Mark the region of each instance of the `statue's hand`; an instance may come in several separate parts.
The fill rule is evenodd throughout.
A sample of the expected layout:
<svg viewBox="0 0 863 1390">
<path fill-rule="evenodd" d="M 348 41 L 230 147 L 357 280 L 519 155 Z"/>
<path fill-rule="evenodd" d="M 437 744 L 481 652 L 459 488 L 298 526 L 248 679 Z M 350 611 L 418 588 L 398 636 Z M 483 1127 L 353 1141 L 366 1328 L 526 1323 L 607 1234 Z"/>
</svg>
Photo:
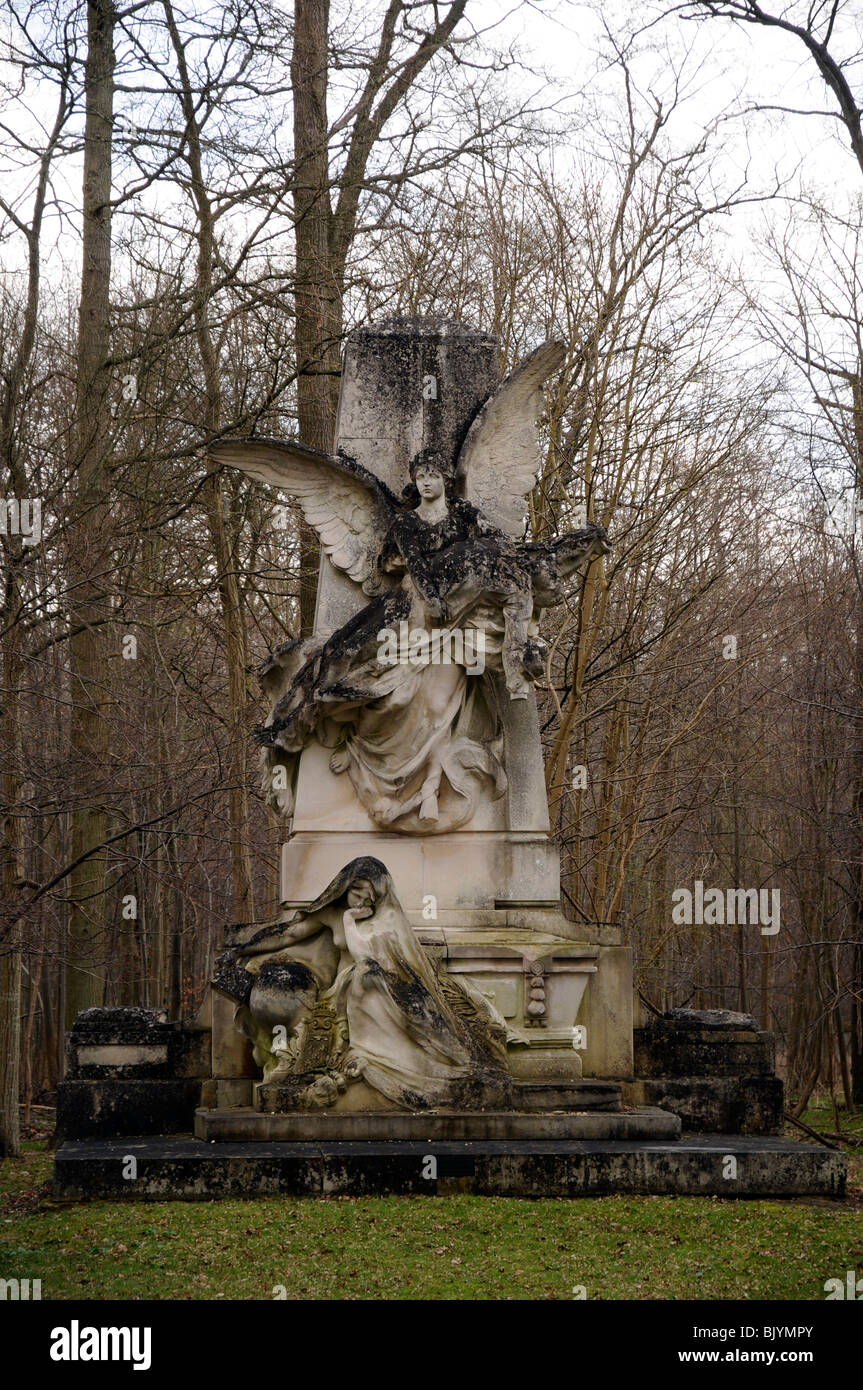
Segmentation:
<svg viewBox="0 0 863 1390">
<path fill-rule="evenodd" d="M 220 958 L 226 965 L 232 965 L 243 962 L 249 954 L 247 946 L 238 946 L 227 949 Z"/>
<path fill-rule="evenodd" d="M 447 605 L 443 598 L 439 598 L 432 596 L 425 598 L 425 606 L 426 616 L 430 623 L 436 624 L 447 625 L 449 618 L 449 613 Z"/>
</svg>

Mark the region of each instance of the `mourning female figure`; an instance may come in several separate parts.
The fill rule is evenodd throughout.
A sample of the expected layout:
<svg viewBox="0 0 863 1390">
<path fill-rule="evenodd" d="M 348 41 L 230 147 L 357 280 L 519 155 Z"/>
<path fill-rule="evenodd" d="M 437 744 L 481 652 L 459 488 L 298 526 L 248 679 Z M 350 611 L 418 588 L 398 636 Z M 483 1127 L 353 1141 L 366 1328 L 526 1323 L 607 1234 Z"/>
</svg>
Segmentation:
<svg viewBox="0 0 863 1390">
<path fill-rule="evenodd" d="M 434 967 L 402 910 L 386 867 L 376 858 L 362 857 L 348 863 L 316 901 L 284 922 L 262 928 L 248 943 L 221 956 L 214 983 L 238 1002 L 238 1023 L 251 1038 L 266 1082 L 283 1085 L 299 1105 L 333 1105 L 353 1082 L 363 1081 L 388 1102 L 407 1108 L 476 1106 L 505 1103 L 510 1084 L 506 1060 L 506 1026 L 487 999 L 461 977 L 457 980 Z"/>
</svg>

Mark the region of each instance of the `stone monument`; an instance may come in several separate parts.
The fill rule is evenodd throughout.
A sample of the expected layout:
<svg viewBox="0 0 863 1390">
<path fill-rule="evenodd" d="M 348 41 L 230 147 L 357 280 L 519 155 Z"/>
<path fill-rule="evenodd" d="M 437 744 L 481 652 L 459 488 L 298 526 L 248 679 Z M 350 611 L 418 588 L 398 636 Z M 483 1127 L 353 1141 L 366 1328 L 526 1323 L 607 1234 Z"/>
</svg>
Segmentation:
<svg viewBox="0 0 863 1390">
<path fill-rule="evenodd" d="M 67 1043 L 68 1071 L 58 1090 L 55 1196 L 198 1200 L 269 1193 L 346 1194 L 471 1191 L 488 1195 L 559 1196 L 621 1192 L 732 1195 L 843 1195 L 847 1164 L 840 1153 L 783 1139 L 783 1086 L 774 1073 L 774 1041 L 749 1015 L 673 1010 L 633 1028 L 631 954 L 609 924 L 573 925 L 560 910 L 558 852 L 550 836 L 533 682 L 546 665 L 538 618 L 609 545 L 595 525 L 538 545 L 523 540 L 525 505 L 537 470 L 542 384 L 563 358 L 559 344 L 545 343 L 501 383 L 495 339 L 447 321 L 411 319 L 364 327 L 347 340 L 335 453 L 269 439 L 224 441 L 212 453 L 296 498 L 320 536 L 322 555 L 314 634 L 275 650 L 261 674 L 273 707 L 259 731 L 266 790 L 286 819 L 278 918 L 228 929 L 204 1008 L 195 1022 L 169 1021 L 161 1009 L 101 1008 L 79 1014 Z"/>
<path fill-rule="evenodd" d="M 546 669 L 539 614 L 573 587 L 579 569 L 609 550 L 608 536 L 594 523 L 543 544 L 524 541 L 526 506 L 540 465 L 538 427 L 544 381 L 563 362 L 563 346 L 546 342 L 500 383 L 496 339 L 447 320 L 401 319 L 359 329 L 347 342 L 334 455 L 271 439 L 226 440 L 213 448 L 214 457 L 296 497 L 320 538 L 322 556 L 314 635 L 276 650 L 261 671 L 273 708 L 259 731 L 267 792 L 289 822 L 281 866 L 280 920 L 233 929 L 215 976 L 214 1047 L 224 1063 L 210 1090 L 213 1115 L 198 1117 L 201 1138 L 222 1130 L 224 1105 L 245 1101 L 261 1113 L 445 1108 L 491 1110 L 614 1104 L 614 1088 L 600 1084 L 632 1073 L 631 961 L 614 928 L 577 928 L 560 912 L 559 853 L 550 836 L 533 680 Z M 254 1085 L 245 1040 L 262 1075 Z"/>
</svg>

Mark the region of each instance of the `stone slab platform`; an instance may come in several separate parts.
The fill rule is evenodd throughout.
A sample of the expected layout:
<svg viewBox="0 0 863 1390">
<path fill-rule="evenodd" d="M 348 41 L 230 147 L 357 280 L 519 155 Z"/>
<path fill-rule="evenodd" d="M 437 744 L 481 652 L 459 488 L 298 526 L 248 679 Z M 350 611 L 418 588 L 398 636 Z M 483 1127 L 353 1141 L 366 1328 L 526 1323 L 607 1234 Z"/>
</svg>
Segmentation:
<svg viewBox="0 0 863 1390">
<path fill-rule="evenodd" d="M 647 1107 L 628 1111 L 543 1112 L 489 1111 L 418 1112 L 404 1111 L 302 1111 L 267 1113 L 245 1108 L 196 1110 L 195 1137 L 206 1142 L 301 1142 L 438 1141 L 463 1142 L 519 1140 L 674 1140 L 681 1134 L 681 1118 L 660 1109 Z"/>
<path fill-rule="evenodd" d="M 66 1142 L 55 1156 L 54 1196 L 59 1199 L 197 1200 L 265 1196 L 448 1195 L 455 1192 L 528 1198 L 597 1196 L 610 1194 L 754 1197 L 843 1197 L 847 1162 L 841 1153 L 784 1139 L 712 1135 L 671 1142 L 559 1141 L 260 1143 L 204 1143 L 191 1138 L 150 1138 L 134 1140 Z M 124 1178 L 129 1156 L 137 1160 L 137 1177 Z M 736 1177 L 726 1177 L 731 1157 L 736 1161 Z"/>
<path fill-rule="evenodd" d="M 567 1081 L 516 1081 L 513 1087 L 514 1109 L 540 1112 L 556 1110 L 621 1112 L 622 1106 L 622 1086 L 618 1083 L 589 1078 Z M 632 1105 L 644 1105 L 643 1101 L 637 1100 Z M 655 1103 L 649 1100 L 648 1105 L 654 1107 Z"/>
<path fill-rule="evenodd" d="M 618 1112 L 622 1110 L 622 1087 L 619 1083 L 580 1078 L 576 1080 L 515 1081 L 513 1085 L 511 1110 L 519 1112 L 582 1111 Z M 242 1090 L 242 1083 L 233 1093 L 219 1082 L 202 1090 L 197 1108 L 220 1110 L 242 1107 L 265 1113 L 296 1113 L 290 1101 L 292 1094 L 275 1083 L 248 1084 L 247 1090 Z M 329 1121 L 325 1137 L 349 1138 L 398 1137 L 410 1138 L 414 1135 L 334 1135 Z M 646 1102 L 640 1097 L 630 1102 L 630 1107 L 663 1108 L 652 1099 Z M 349 1106 L 341 1103 L 334 1108 L 339 1112 L 362 1110 L 364 1106 L 352 1102 Z M 183 1132 L 194 1125 L 194 1119 L 175 1127 L 174 1133 Z M 69 1132 L 68 1137 L 113 1137 L 109 1134 L 77 1134 Z M 352 1101 L 357 1089 L 352 1085 L 342 1100 Z M 442 1137 L 459 1138 L 480 1136 L 457 1134 Z M 271 1137 L 289 1138 L 307 1137 L 291 1134 Z M 713 1124 L 712 1129 L 718 1130 L 725 1127 Z M 374 1103 L 367 1108 L 382 1108 Z M 283 1093 L 289 1102 L 283 1104 Z M 737 1127 L 729 1125 L 729 1131 Z"/>
</svg>

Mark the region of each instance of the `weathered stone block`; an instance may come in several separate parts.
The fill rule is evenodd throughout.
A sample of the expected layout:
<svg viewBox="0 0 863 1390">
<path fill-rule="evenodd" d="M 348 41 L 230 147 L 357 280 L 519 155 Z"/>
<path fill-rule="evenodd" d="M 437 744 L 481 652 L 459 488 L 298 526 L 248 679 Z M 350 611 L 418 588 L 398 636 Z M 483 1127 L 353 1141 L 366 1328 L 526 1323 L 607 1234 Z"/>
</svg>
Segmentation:
<svg viewBox="0 0 863 1390">
<path fill-rule="evenodd" d="M 209 1076 L 210 1072 L 210 1031 L 196 1025 L 188 1026 L 178 1021 L 169 1021 L 164 1010 L 129 1007 L 91 1008 L 78 1015 L 67 1040 L 68 1078 L 82 1080 L 171 1079 Z"/>
<path fill-rule="evenodd" d="M 775 1069 L 775 1041 L 772 1033 L 737 1026 L 736 1022 L 717 1024 L 701 1021 L 695 1013 L 684 1021 L 669 1015 L 634 1030 L 634 1059 L 635 1075 L 643 1077 L 670 1077 L 772 1075 Z M 743 1016 L 731 1016 L 736 1020 Z"/>
<path fill-rule="evenodd" d="M 627 1103 L 660 1107 L 681 1117 L 684 1132 L 779 1135 L 783 1130 L 784 1088 L 781 1078 L 765 1075 L 737 1077 L 651 1078 L 637 1081 L 626 1088 Z"/>
<path fill-rule="evenodd" d="M 57 1111 L 57 1140 L 190 1133 L 193 1128 L 196 1107 L 200 1104 L 201 1080 L 192 1078 L 180 1079 L 151 1078 L 138 1080 L 90 1080 L 80 1079 L 66 1080 L 58 1086 Z"/>
</svg>

